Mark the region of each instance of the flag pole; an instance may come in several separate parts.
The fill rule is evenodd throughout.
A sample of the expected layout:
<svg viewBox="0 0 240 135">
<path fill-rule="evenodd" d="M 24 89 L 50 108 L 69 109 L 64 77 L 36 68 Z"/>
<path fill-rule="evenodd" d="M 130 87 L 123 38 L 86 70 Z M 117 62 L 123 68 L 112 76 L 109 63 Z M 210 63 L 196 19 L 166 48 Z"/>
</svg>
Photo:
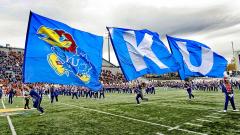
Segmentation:
<svg viewBox="0 0 240 135">
<path fill-rule="evenodd" d="M 110 46 L 109 41 L 110 37 L 109 36 L 109 32 L 106 34 L 108 34 L 107 37 L 108 51 L 108 61 L 110 64 Z"/>
<path fill-rule="evenodd" d="M 231 45 L 232 43 L 232 48 L 233 58 L 234 56 L 234 45 L 232 40 Z"/>
</svg>

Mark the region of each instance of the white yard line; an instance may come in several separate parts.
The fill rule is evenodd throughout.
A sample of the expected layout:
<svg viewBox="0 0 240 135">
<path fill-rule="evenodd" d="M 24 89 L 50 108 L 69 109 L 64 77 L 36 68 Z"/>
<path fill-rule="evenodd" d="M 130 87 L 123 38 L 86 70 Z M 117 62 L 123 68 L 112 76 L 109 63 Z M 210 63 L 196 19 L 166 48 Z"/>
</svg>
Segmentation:
<svg viewBox="0 0 240 135">
<path fill-rule="evenodd" d="M 167 130 L 169 131 L 177 129 L 179 129 L 179 126 L 174 126 L 176 127 L 173 127 Z"/>
<path fill-rule="evenodd" d="M 17 135 L 17 134 L 11 120 L 9 115 L 8 114 L 6 115 L 8 122 L 8 123 L 12 133 L 12 135 Z M 2 104 L 4 109 L 6 109 L 5 105 L 2 99 Z"/>
<path fill-rule="evenodd" d="M 6 109 L 5 105 L 2 99 L 2 104 L 4 109 Z"/>
<path fill-rule="evenodd" d="M 222 117 L 210 116 L 204 116 L 208 118 L 220 119 Z"/>
<path fill-rule="evenodd" d="M 204 119 L 196 119 L 196 120 L 204 122 L 212 122 L 212 121 Z"/>
<path fill-rule="evenodd" d="M 168 126 L 156 123 L 146 121 L 133 118 L 119 115 L 106 112 L 94 109 L 82 107 L 75 105 L 68 104 L 64 103 L 59 103 L 62 104 L 69 106 L 76 107 L 78 108 L 92 111 L 105 114 L 118 117 L 127 119 L 136 121 L 146 123 L 153 125 L 161 126 L 164 127 L 169 128 L 173 128 L 170 126 Z"/>
<path fill-rule="evenodd" d="M 218 115 L 225 115 L 227 114 L 217 113 L 213 113 L 211 114 Z"/>
<path fill-rule="evenodd" d="M 188 123 L 184 123 L 184 124 L 193 126 L 202 127 L 202 125 L 198 124 L 191 123 L 187 122 Z"/>
<path fill-rule="evenodd" d="M 184 131 L 190 133 L 202 135 L 208 135 L 208 134 L 196 132 L 184 129 L 179 129 L 181 128 L 177 129 L 177 130 Z"/>
<path fill-rule="evenodd" d="M 68 104 L 64 103 L 59 103 L 58 101 L 58 104 L 61 104 L 66 106 L 70 106 L 78 108 L 92 111 L 100 113 L 109 115 L 122 118 L 126 119 L 140 122 L 149 124 L 163 127 L 168 128 L 169 131 L 173 130 L 177 130 L 186 132 L 200 135 L 208 135 L 206 134 L 197 132 L 185 129 L 180 129 L 179 126 L 173 127 L 165 125 L 160 124 L 147 121 L 137 119 L 125 116 L 114 114 L 107 112 L 102 111 L 94 109 L 83 107 L 75 105 Z"/>
<path fill-rule="evenodd" d="M 216 112 L 221 113 L 227 113 L 225 112 L 222 110 Z"/>
</svg>

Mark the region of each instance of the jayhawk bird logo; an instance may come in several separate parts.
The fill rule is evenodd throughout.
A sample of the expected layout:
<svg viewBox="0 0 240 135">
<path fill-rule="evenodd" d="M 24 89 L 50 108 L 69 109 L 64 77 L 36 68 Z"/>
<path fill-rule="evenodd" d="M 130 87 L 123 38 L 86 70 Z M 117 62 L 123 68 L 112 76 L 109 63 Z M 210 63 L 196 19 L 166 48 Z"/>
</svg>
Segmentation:
<svg viewBox="0 0 240 135">
<path fill-rule="evenodd" d="M 45 26 L 42 26 L 38 29 L 37 34 L 38 34 L 40 39 L 41 39 L 52 46 L 51 47 L 52 53 L 48 54 L 47 59 L 49 64 L 54 71 L 60 76 L 64 75 L 69 76 L 70 74 L 74 74 L 76 76 L 82 81 L 87 84 L 91 79 L 90 72 L 92 70 L 92 66 L 88 59 L 86 54 L 83 52 L 78 52 L 77 50 L 77 46 L 74 40 L 70 34 L 62 30 L 54 30 Z"/>
</svg>

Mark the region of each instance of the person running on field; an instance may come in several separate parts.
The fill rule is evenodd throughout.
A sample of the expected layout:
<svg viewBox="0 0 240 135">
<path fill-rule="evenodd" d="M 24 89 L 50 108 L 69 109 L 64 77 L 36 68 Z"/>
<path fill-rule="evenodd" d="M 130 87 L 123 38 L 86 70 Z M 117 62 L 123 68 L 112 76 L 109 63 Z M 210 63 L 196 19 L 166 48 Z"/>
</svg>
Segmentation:
<svg viewBox="0 0 240 135">
<path fill-rule="evenodd" d="M 30 87 L 26 89 L 29 93 L 29 94 L 32 98 L 33 102 L 33 107 L 37 109 L 41 114 L 40 115 L 44 114 L 44 110 L 41 106 L 41 101 L 40 103 L 41 99 L 41 98 L 39 94 L 34 90 L 33 86 L 28 86 Z M 30 89 L 30 92 L 29 91 Z"/>
</svg>

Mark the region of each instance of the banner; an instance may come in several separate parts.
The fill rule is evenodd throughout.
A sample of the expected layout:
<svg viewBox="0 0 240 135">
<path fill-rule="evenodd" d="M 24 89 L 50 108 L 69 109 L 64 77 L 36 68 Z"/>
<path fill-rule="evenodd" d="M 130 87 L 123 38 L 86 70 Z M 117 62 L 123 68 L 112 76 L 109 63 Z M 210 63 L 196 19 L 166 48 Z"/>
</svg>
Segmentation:
<svg viewBox="0 0 240 135">
<path fill-rule="evenodd" d="M 146 74 L 162 74 L 171 72 L 175 72 L 180 68 L 173 56 L 159 38 L 158 34 L 145 29 L 146 30 L 135 30 L 120 28 L 110 28 L 109 26 L 108 30 L 110 34 L 111 41 L 116 55 L 121 68 L 127 80 L 132 80 Z"/>
<path fill-rule="evenodd" d="M 222 77 L 227 65 L 227 60 L 222 56 L 214 52 L 207 46 L 201 43 L 195 41 L 177 38 L 167 36 L 167 39 L 169 43 L 170 47 L 175 58 L 180 65 L 181 69 L 180 67 L 179 73 L 182 80 L 183 80 L 189 77 L 196 77 L 201 76 L 201 77 L 205 76 L 210 77 Z"/>
<path fill-rule="evenodd" d="M 82 31 L 72 28 L 65 24 L 42 16 L 36 14 L 31 12 L 29 19 L 28 30 L 26 38 L 25 51 L 23 73 L 23 83 L 33 83 L 38 82 L 59 84 L 72 85 L 84 86 L 89 88 L 95 91 L 100 90 L 102 86 L 99 79 L 101 73 L 102 61 L 102 57 L 103 37 L 94 35 L 90 33 Z"/>
</svg>

